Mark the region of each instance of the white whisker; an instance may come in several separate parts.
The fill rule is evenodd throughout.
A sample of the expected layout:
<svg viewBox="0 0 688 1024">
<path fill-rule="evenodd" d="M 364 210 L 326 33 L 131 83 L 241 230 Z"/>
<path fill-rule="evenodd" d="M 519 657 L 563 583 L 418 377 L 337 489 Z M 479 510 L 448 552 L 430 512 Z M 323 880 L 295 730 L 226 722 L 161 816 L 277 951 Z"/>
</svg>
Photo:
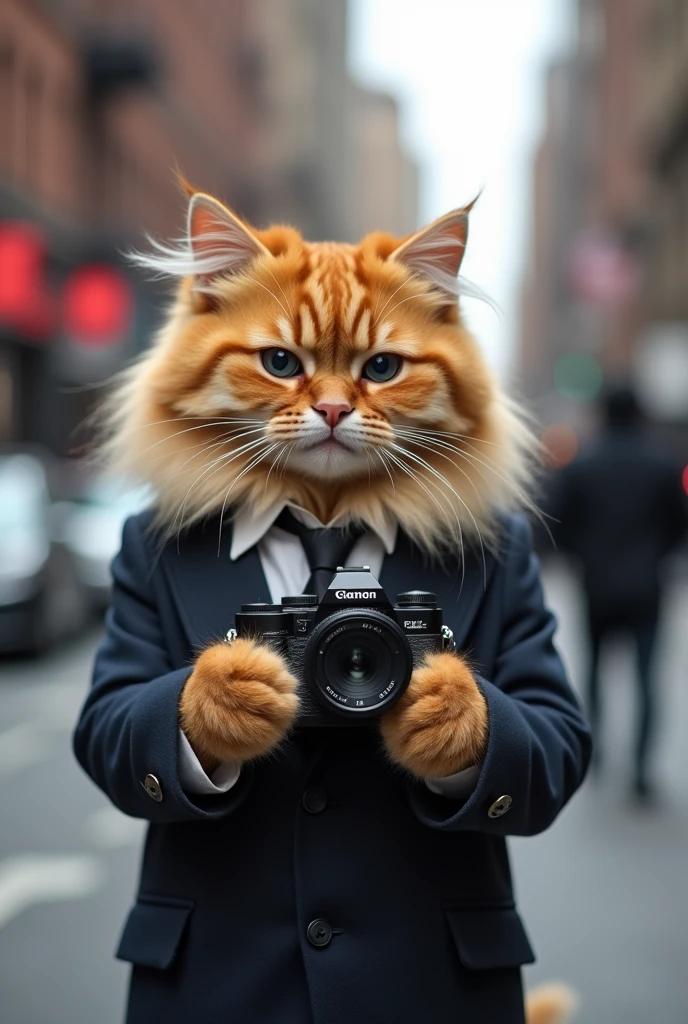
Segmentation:
<svg viewBox="0 0 688 1024">
<path fill-rule="evenodd" d="M 276 301 L 283 311 L 286 317 L 289 319 L 290 315 L 284 305 L 274 293 L 266 286 L 260 282 L 254 279 L 253 283 L 264 289 L 272 298 Z"/>
<path fill-rule="evenodd" d="M 440 511 L 443 519 L 448 522 L 447 511 L 444 507 L 421 480 L 418 474 L 409 467 L 398 457 L 387 450 L 386 455 L 424 491 L 436 505 Z M 457 524 L 459 535 L 459 542 L 461 554 L 462 572 L 462 577 L 461 586 L 463 586 L 465 571 L 465 563 L 463 537 L 463 533 L 459 517 L 451 504 L 448 506 L 453 513 Z M 434 485 L 436 490 L 440 489 Z"/>
<path fill-rule="evenodd" d="M 269 268 L 266 268 L 280 290 L 285 301 L 285 302 L 289 304 L 289 300 L 287 295 L 282 285 Z M 290 310 L 291 317 L 294 317 L 294 313 Z"/>
<path fill-rule="evenodd" d="M 388 298 L 385 304 L 380 311 L 379 315 L 374 317 L 373 326 L 375 327 L 382 316 L 389 303 L 399 291 L 407 284 L 419 276 L 417 273 L 412 273 L 402 282 Z M 379 301 L 379 293 L 378 294 L 378 303 Z M 377 302 L 376 304 L 376 310 L 377 308 Z"/>
<path fill-rule="evenodd" d="M 148 446 L 140 454 L 144 454 L 164 443 L 198 428 L 188 428 L 188 429 L 170 434 Z M 255 433 L 263 429 L 263 425 L 248 431 L 238 434 L 238 437 L 244 436 L 249 433 Z M 191 445 L 179 450 L 183 451 L 198 447 L 203 447 L 206 442 L 201 442 L 197 445 Z M 233 430 L 219 436 L 229 438 L 236 432 Z M 164 458 L 169 458 L 169 453 L 165 452 L 159 457 Z M 211 424 L 207 426 L 209 429 L 218 424 Z M 235 430 L 241 430 L 241 428 L 235 428 Z"/>
<path fill-rule="evenodd" d="M 521 485 L 510 479 L 496 468 L 492 459 L 482 451 L 483 459 L 472 452 L 456 446 L 437 438 L 432 439 L 423 437 L 423 440 L 430 450 L 437 446 L 453 451 L 473 467 L 483 480 L 488 480 L 478 467 L 478 465 L 482 466 L 508 487 L 512 488 L 519 502 L 535 516 L 545 529 L 549 532 L 549 528 L 544 520 L 542 512 Z M 412 435 L 416 432 L 403 432 L 408 435 L 405 439 L 411 443 L 420 444 L 420 440 Z M 471 448 L 475 451 L 481 450 L 463 440 L 461 444 Z M 467 477 L 468 473 L 451 460 L 449 460 Z M 441 451 L 436 451 L 437 455 L 442 455 Z M 417 434 L 425 434 L 421 430 Z"/>
<path fill-rule="evenodd" d="M 252 456 L 247 465 L 232 482 L 225 492 L 222 505 L 219 519 L 218 540 L 218 548 L 217 553 L 219 558 L 221 547 L 222 528 L 226 506 L 230 494 L 234 486 L 242 476 L 261 461 L 265 457 L 279 445 L 273 444 L 263 451 L 257 453 L 257 455 Z"/>
<path fill-rule="evenodd" d="M 189 457 L 182 463 L 179 469 L 183 469 L 186 465 L 195 459 L 200 455 L 205 454 L 213 449 L 231 444 L 238 440 L 242 437 L 262 431 L 262 427 L 245 431 L 235 436 L 227 435 L 223 438 L 211 444 L 202 447 L 200 451 Z M 231 454 L 236 450 L 233 449 L 226 454 Z M 199 446 L 190 446 L 194 448 Z M 159 457 L 166 457 L 164 455 Z"/>
<path fill-rule="evenodd" d="M 512 483 L 496 469 L 494 461 L 485 453 L 481 453 L 487 461 L 483 461 L 479 456 L 475 455 L 461 447 L 461 448 L 438 439 L 425 438 L 426 442 L 441 446 L 453 451 L 465 458 L 475 460 L 495 475 L 506 484 Z M 461 442 L 467 447 L 471 448 L 475 451 L 480 451 L 476 446 Z M 413 435 L 409 435 L 404 438 L 410 441 L 414 440 Z M 480 474 L 484 480 L 484 475 Z"/>
<path fill-rule="evenodd" d="M 395 304 L 392 308 L 387 314 L 388 319 L 398 307 L 406 302 L 418 298 L 415 294 L 404 298 Z M 382 316 L 382 313 L 379 315 Z"/>
<path fill-rule="evenodd" d="M 262 461 L 266 456 L 280 446 L 277 442 L 269 447 L 265 451 L 261 452 L 254 456 L 244 469 L 240 472 L 229 487 L 226 497 L 243 476 Z"/>
<path fill-rule="evenodd" d="M 366 457 L 367 466 L 368 474 L 368 486 L 370 487 L 372 483 L 372 462 L 370 453 L 368 447 L 364 448 L 364 453 Z"/>
<path fill-rule="evenodd" d="M 376 448 L 374 446 L 373 451 L 374 453 L 379 456 L 381 463 L 386 471 L 392 485 L 393 493 L 396 497 L 396 485 L 393 477 L 391 473 L 388 465 L 384 457 L 384 453 L 382 449 Z"/>
<path fill-rule="evenodd" d="M 281 458 L 288 446 L 288 442 L 282 441 L 277 443 L 282 446 L 275 459 L 273 459 L 269 470 L 265 480 L 264 493 L 266 492 L 270 477 L 272 473 L 276 469 Z"/>
<path fill-rule="evenodd" d="M 408 430 L 433 436 L 441 436 L 459 438 L 465 441 L 476 441 L 480 443 L 496 447 L 504 447 L 498 442 L 492 441 L 472 435 L 468 435 L 456 432 L 441 431 L 430 428 L 410 427 L 399 425 L 394 425 L 394 431 L 406 431 Z"/>
<path fill-rule="evenodd" d="M 223 425 L 229 422 L 242 423 L 253 423 L 266 422 L 257 418 L 222 417 L 209 423 L 207 416 L 182 416 L 180 415 L 161 420 L 146 422 L 138 425 L 135 429 L 139 430 L 148 428 L 154 426 L 186 421 L 203 421 L 199 426 L 208 425 Z"/>
<path fill-rule="evenodd" d="M 449 456 L 438 450 L 436 446 L 440 445 L 451 450 L 458 451 L 450 445 L 446 445 L 439 441 L 431 442 L 425 439 L 410 437 L 406 437 L 405 440 L 409 443 L 427 451 L 432 454 L 438 455 L 446 460 L 463 474 L 471 485 L 479 501 L 482 497 L 474 481 L 466 470 L 459 466 L 457 462 Z"/>
<path fill-rule="evenodd" d="M 411 459 L 424 468 L 440 481 L 443 486 L 447 487 L 458 500 L 464 508 L 470 517 L 475 527 L 480 545 L 483 565 L 483 570 L 484 582 L 486 586 L 486 576 L 487 570 L 485 553 L 482 536 L 476 519 L 465 500 L 461 497 L 452 485 L 447 481 L 445 476 L 436 470 L 425 460 L 420 457 L 415 455 L 402 447 L 395 444 L 394 448 L 402 452 L 406 457 Z"/>
<path fill-rule="evenodd" d="M 216 472 L 226 464 L 255 447 L 268 443 L 263 436 L 242 446 L 236 451 L 226 453 L 212 461 L 195 479 L 187 491 L 178 511 L 172 523 L 173 528 L 181 514 L 180 525 L 177 531 L 177 536 L 179 541 L 179 535 L 183 526 L 183 518 L 185 506 L 190 494 L 199 481 L 204 478 L 207 474 L 213 470 Z"/>
<path fill-rule="evenodd" d="M 432 443 L 446 447 L 468 460 L 472 460 L 483 466 L 492 473 L 505 484 L 510 485 L 512 482 L 497 469 L 493 461 L 485 453 L 481 453 L 487 461 L 472 453 L 463 449 L 438 440 Z M 468 445 L 476 451 L 480 451 L 472 445 Z M 480 475 L 485 479 L 484 475 Z"/>
<path fill-rule="evenodd" d="M 462 457 L 466 457 L 470 454 L 463 449 L 457 446 L 436 438 L 428 438 L 421 434 L 417 435 L 404 432 L 400 436 L 410 443 L 415 444 L 421 447 L 427 446 L 428 450 L 436 450 L 440 455 L 439 448 L 451 451 Z M 497 471 L 486 463 L 485 467 L 489 469 L 496 475 Z M 482 478 L 486 479 L 483 474 L 478 471 Z M 488 463 L 492 461 L 486 456 Z M 472 457 L 477 458 L 477 456 Z"/>
<path fill-rule="evenodd" d="M 289 458 L 292 451 L 297 442 L 293 440 L 288 446 L 286 457 L 283 464 L 279 474 L 281 480 L 284 478 L 287 468 Z"/>
</svg>

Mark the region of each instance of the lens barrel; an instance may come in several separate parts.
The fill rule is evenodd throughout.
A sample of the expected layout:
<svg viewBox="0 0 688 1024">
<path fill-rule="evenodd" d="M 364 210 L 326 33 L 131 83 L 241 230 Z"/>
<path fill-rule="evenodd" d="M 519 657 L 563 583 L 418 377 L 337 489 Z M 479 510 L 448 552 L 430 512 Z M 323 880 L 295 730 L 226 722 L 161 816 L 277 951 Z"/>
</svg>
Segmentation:
<svg viewBox="0 0 688 1024">
<path fill-rule="evenodd" d="M 328 617 L 316 626 L 308 642 L 304 659 L 306 684 L 317 701 L 331 711 L 363 718 L 377 716 L 394 704 L 408 686 L 413 668 L 412 654 L 406 635 L 391 617 L 375 609 L 343 609 Z"/>
<path fill-rule="evenodd" d="M 288 635 L 287 624 L 281 605 L 265 603 L 246 603 L 241 606 L 241 611 L 235 614 L 235 624 L 239 637 L 258 638 L 282 652 Z"/>
</svg>

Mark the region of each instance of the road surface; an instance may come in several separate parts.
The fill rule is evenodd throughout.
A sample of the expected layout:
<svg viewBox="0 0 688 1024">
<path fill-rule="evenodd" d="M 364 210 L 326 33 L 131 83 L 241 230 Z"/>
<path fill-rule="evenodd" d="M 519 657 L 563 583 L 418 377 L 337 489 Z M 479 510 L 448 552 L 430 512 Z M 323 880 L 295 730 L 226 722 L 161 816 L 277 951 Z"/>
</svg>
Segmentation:
<svg viewBox="0 0 688 1024">
<path fill-rule="evenodd" d="M 660 668 L 666 708 L 658 772 L 664 797 L 658 808 L 640 812 L 629 803 L 626 762 L 632 713 L 632 680 L 629 656 L 621 647 L 607 657 L 610 755 L 602 779 L 586 786 L 550 830 L 542 836 L 512 841 L 519 904 L 540 960 L 525 972 L 527 986 L 552 977 L 568 981 L 579 991 L 582 1003 L 575 1019 L 582 1024 L 685 1024 L 688 1019 L 688 712 L 688 582 L 674 585 Z M 116 1024 L 121 1021 L 128 968 L 113 959 L 113 948 L 133 894 L 144 825 L 113 810 L 74 762 L 69 745 L 70 733 L 85 690 L 99 630 L 95 630 L 40 661 L 0 661 L 0 1019 L 3 1024 Z M 577 591 L 568 573 L 553 565 L 546 574 L 550 601 L 562 619 L 561 645 L 575 681 L 581 679 L 586 656 Z"/>
</svg>

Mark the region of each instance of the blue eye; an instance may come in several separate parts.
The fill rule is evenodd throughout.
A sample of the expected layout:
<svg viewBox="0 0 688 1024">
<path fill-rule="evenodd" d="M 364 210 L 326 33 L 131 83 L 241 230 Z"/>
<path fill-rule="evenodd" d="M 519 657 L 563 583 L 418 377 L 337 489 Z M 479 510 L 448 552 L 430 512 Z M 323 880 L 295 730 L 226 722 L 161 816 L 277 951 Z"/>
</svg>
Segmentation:
<svg viewBox="0 0 688 1024">
<path fill-rule="evenodd" d="M 362 376 L 366 379 L 376 382 L 385 382 L 390 380 L 398 374 L 402 364 L 402 358 L 393 354 L 380 354 L 369 359 L 363 367 Z"/>
<path fill-rule="evenodd" d="M 261 357 L 264 368 L 271 374 L 277 377 L 285 378 L 299 375 L 303 372 L 302 367 L 298 359 L 290 352 L 286 350 L 277 348 L 273 348 L 265 350 L 261 353 Z"/>
</svg>

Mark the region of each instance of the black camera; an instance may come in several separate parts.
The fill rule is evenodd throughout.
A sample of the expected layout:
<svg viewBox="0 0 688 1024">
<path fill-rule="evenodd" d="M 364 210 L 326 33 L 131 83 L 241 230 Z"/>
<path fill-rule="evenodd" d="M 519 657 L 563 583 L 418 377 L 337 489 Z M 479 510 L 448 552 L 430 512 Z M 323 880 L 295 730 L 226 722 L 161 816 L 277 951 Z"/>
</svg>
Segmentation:
<svg viewBox="0 0 688 1024">
<path fill-rule="evenodd" d="M 408 591 L 397 595 L 397 604 L 393 606 L 379 583 L 367 567 L 339 568 L 321 602 L 313 595 L 287 596 L 280 604 L 243 604 L 235 620 L 236 629 L 227 636 L 249 637 L 269 644 L 285 657 L 291 671 L 302 684 L 298 726 L 335 726 L 368 724 L 392 707 L 408 687 L 413 669 L 427 653 L 453 649 L 453 634 L 442 622 L 442 615 L 434 594 L 422 591 Z"/>
</svg>

